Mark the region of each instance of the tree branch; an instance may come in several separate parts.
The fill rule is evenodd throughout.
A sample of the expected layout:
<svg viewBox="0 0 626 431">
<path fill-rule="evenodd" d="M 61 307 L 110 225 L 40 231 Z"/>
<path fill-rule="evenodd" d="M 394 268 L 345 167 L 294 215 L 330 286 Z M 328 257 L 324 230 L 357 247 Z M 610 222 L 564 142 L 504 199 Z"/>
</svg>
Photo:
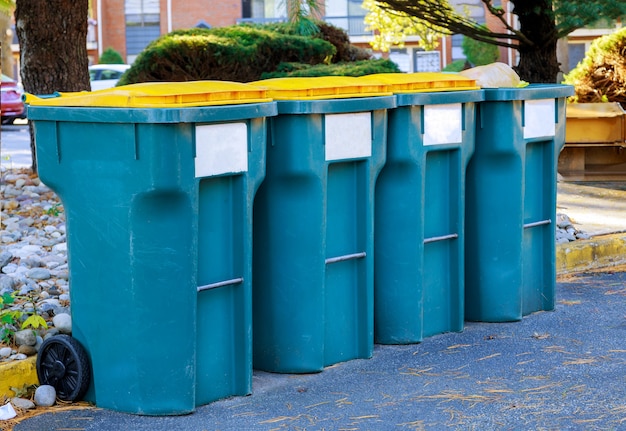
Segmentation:
<svg viewBox="0 0 626 431">
<path fill-rule="evenodd" d="M 488 8 L 489 12 L 494 11 L 499 20 L 505 23 L 505 28 L 512 33 L 493 32 L 481 26 L 473 20 L 460 14 L 445 0 L 412 1 L 408 0 L 386 0 L 377 2 L 378 5 L 389 13 L 396 11 L 426 22 L 432 26 L 443 28 L 454 34 L 459 33 L 476 40 L 500 46 L 513 48 L 530 47 L 535 44 L 522 33 L 510 26 L 503 17 L 504 12 L 500 9 L 492 6 Z M 491 0 L 481 0 L 489 4 Z"/>
</svg>

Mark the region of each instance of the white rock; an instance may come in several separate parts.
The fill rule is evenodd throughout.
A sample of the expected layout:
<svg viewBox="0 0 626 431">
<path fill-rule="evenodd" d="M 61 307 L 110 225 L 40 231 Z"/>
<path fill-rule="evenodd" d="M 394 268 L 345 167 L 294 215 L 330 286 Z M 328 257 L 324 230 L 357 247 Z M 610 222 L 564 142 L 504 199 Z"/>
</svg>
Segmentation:
<svg viewBox="0 0 626 431">
<path fill-rule="evenodd" d="M 72 320 L 70 315 L 65 313 L 61 313 L 53 316 L 53 322 L 54 326 L 58 329 L 60 333 L 65 334 L 70 334 L 72 330 Z"/>
<path fill-rule="evenodd" d="M 27 399 L 16 397 L 15 397 L 11 399 L 11 404 L 15 407 L 26 410 L 34 409 L 35 408 L 35 404 L 31 401 Z"/>
<path fill-rule="evenodd" d="M 13 350 L 9 347 L 2 347 L 4 348 L 0 348 L 0 358 L 7 358 L 13 354 Z"/>
<path fill-rule="evenodd" d="M 56 401 L 56 391 L 54 387 L 49 385 L 41 385 L 36 389 L 34 397 L 34 401 L 37 406 L 48 407 L 53 406 Z"/>
</svg>

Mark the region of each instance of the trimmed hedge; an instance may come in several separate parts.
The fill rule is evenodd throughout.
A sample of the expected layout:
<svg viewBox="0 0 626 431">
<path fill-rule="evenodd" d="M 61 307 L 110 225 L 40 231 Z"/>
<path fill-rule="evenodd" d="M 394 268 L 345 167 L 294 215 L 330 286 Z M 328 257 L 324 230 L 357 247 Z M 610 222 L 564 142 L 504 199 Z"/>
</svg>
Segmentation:
<svg viewBox="0 0 626 431">
<path fill-rule="evenodd" d="M 310 65 L 299 63 L 281 63 L 278 67 L 276 71 L 262 74 L 261 79 L 277 78 L 282 77 L 305 77 L 328 76 L 361 76 L 379 73 L 402 73 L 395 62 L 387 59 L 377 59 L 373 60 L 363 60 L 351 62 L 344 62 L 327 65 L 326 64 Z"/>
<path fill-rule="evenodd" d="M 322 40 L 278 33 L 251 26 L 233 26 L 213 29 L 195 29 L 174 31 L 151 42 L 140 54 L 133 65 L 121 78 L 118 85 L 122 85 L 141 82 L 211 80 L 224 80 L 244 82 L 258 80 L 264 71 L 273 70 L 281 63 L 294 61 L 311 64 L 317 64 L 329 60 L 336 52 L 334 45 Z"/>
<path fill-rule="evenodd" d="M 174 31 L 151 42 L 139 55 L 132 66 L 121 78 L 117 85 L 123 85 L 141 82 L 168 82 L 202 80 L 223 80 L 245 82 L 254 81 L 280 70 L 279 76 L 297 76 L 291 73 L 299 73 L 303 76 L 335 75 L 346 74 L 354 76 L 370 73 L 397 71 L 395 64 L 372 60 L 372 65 L 368 61 L 350 66 L 345 62 L 360 62 L 371 58 L 371 52 L 351 45 L 346 32 L 325 22 L 317 22 L 318 33 L 312 36 L 299 36 L 292 25 L 285 23 L 276 23 L 264 25 L 240 25 L 207 29 L 196 28 Z M 336 67 L 328 67 L 332 63 L 337 63 Z"/>
</svg>

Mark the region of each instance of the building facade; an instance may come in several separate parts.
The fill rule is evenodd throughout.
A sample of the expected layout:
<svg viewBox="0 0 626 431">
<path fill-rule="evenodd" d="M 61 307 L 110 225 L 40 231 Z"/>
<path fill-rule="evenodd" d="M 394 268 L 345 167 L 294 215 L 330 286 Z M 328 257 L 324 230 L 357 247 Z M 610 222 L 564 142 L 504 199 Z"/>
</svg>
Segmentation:
<svg viewBox="0 0 626 431">
<path fill-rule="evenodd" d="M 285 0 L 90 0 L 90 10 L 87 44 L 90 64 L 95 64 L 102 53 L 108 48 L 118 51 L 127 63 L 132 63 L 138 54 L 153 40 L 174 30 L 197 27 L 207 28 L 233 25 L 242 22 L 268 22 L 286 19 Z M 419 39 L 409 37 L 404 47 L 394 49 L 387 55 L 405 71 L 438 71 L 453 61 L 465 58 L 461 48 L 462 35 L 442 37 L 437 52 L 424 52 L 419 44 Z M 363 0 L 325 0 L 321 10 L 324 20 L 346 30 L 355 45 L 368 48 L 373 33 L 367 30 L 364 21 L 366 10 L 361 7 Z M 568 72 L 583 58 L 590 44 L 595 38 L 614 31 L 622 25 L 618 23 L 602 23 L 596 28 L 588 28 L 575 31 L 559 49 L 559 58 L 564 72 Z M 486 12 L 482 0 L 449 0 L 458 8 L 465 11 L 478 22 L 498 31 L 505 31 L 503 24 Z M 518 63 L 518 53 L 513 49 L 501 47 L 499 60 L 512 66 Z M 496 4 L 508 11 L 505 15 L 508 24 L 516 26 L 515 17 L 511 12 L 512 6 L 509 0 L 501 0 Z M 15 37 L 13 47 L 16 71 L 19 66 L 19 47 Z"/>
</svg>

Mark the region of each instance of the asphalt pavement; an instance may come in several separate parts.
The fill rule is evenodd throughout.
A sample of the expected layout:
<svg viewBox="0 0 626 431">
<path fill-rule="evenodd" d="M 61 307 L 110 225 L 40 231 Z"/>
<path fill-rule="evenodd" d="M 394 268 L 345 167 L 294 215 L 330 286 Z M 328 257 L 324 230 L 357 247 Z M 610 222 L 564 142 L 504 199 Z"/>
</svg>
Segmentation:
<svg viewBox="0 0 626 431">
<path fill-rule="evenodd" d="M 45 414 L 28 419 L 15 426 L 14 431 L 108 431 L 131 430 L 135 431 L 324 430 L 626 430 L 626 272 L 604 272 L 571 276 L 557 285 L 558 303 L 554 311 L 534 313 L 514 323 L 467 323 L 463 332 L 443 334 L 427 338 L 420 344 L 392 346 L 376 346 L 373 358 L 350 361 L 332 366 L 317 374 L 287 375 L 254 372 L 253 395 L 222 400 L 198 408 L 194 414 L 174 417 L 148 417 L 120 413 L 99 409 L 74 410 Z"/>
</svg>

